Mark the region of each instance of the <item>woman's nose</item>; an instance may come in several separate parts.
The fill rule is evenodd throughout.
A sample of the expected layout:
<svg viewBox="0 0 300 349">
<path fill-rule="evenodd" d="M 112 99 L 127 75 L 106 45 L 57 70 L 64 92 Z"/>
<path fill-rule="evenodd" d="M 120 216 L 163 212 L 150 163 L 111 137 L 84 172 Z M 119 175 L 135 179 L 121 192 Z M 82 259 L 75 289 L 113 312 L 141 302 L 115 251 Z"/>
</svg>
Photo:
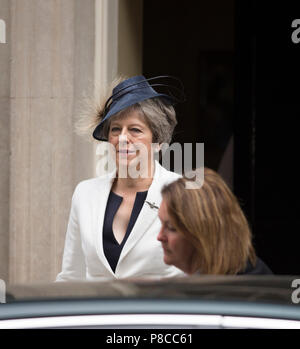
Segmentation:
<svg viewBox="0 0 300 349">
<path fill-rule="evenodd" d="M 163 227 L 161 227 L 160 231 L 157 237 L 157 240 L 161 242 L 167 241 L 166 240 L 166 236 L 165 236 Z"/>
<path fill-rule="evenodd" d="M 128 136 L 126 132 L 127 131 L 123 129 L 120 135 L 119 136 L 119 143 L 122 145 L 126 145 L 128 142 Z"/>
<path fill-rule="evenodd" d="M 119 142 L 127 143 L 129 141 L 130 137 L 130 133 L 129 133 L 127 128 L 125 127 L 123 127 L 119 135 Z"/>
</svg>

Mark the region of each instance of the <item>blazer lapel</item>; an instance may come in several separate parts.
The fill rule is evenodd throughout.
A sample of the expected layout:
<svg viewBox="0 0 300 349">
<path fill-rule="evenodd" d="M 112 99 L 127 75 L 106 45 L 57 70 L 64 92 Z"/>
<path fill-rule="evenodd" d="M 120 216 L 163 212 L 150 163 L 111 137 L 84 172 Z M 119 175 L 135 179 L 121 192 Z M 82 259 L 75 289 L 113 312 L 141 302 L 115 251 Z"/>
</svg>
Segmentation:
<svg viewBox="0 0 300 349">
<path fill-rule="evenodd" d="M 160 191 L 163 184 L 164 183 L 163 172 L 159 163 L 156 161 L 155 167 L 155 171 L 152 183 L 148 191 L 146 199 L 138 217 L 126 242 L 122 250 L 118 263 L 118 265 L 121 261 L 129 252 L 135 245 L 148 229 L 157 217 L 158 215 L 158 210 L 160 206 L 162 199 Z M 118 268 L 117 266 L 116 272 Z"/>
<path fill-rule="evenodd" d="M 94 228 L 94 234 L 95 234 L 94 238 L 97 254 L 101 261 L 108 271 L 110 275 L 115 275 L 112 270 L 104 254 L 103 245 L 103 225 L 105 212 L 108 199 L 109 195 L 115 176 L 115 172 L 99 178 L 99 181 L 97 187 L 97 199 L 96 197 L 97 203 L 95 212 L 97 219 L 95 220 L 96 224 Z"/>
</svg>

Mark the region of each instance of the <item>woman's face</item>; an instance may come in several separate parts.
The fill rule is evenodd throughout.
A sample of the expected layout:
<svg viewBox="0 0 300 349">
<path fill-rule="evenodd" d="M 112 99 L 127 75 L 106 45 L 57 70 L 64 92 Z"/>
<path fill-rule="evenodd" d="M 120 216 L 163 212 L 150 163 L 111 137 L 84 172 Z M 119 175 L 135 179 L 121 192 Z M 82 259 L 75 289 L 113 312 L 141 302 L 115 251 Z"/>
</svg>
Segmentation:
<svg viewBox="0 0 300 349">
<path fill-rule="evenodd" d="M 161 242 L 163 248 L 164 254 L 164 262 L 169 265 L 173 265 L 187 273 L 191 273 L 191 269 L 193 268 L 192 262 L 195 254 L 195 250 L 193 246 L 185 236 L 179 231 L 178 231 L 173 227 L 168 214 L 167 207 L 165 200 L 163 200 L 160 207 L 159 212 L 159 217 L 162 224 L 161 229 L 156 239 Z"/>
<path fill-rule="evenodd" d="M 116 157 L 117 167 L 121 164 L 126 166 L 131 165 L 135 165 L 140 161 L 146 161 L 147 165 L 148 165 L 152 158 L 152 131 L 140 115 L 138 111 L 133 110 L 130 114 L 119 119 L 112 121 L 109 128 L 108 141 L 115 147 L 116 153 Z"/>
</svg>

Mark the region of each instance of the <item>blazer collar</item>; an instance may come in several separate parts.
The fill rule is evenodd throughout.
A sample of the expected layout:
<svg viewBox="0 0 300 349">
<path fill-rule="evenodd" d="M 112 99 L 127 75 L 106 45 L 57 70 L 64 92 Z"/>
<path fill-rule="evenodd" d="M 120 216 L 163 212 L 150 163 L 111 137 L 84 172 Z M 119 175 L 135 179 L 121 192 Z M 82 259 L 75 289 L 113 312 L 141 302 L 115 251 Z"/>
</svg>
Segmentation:
<svg viewBox="0 0 300 349">
<path fill-rule="evenodd" d="M 98 178 L 100 182 L 99 181 L 98 203 L 99 203 L 98 212 L 97 226 L 95 230 L 96 234 L 95 239 L 96 249 L 99 257 L 104 264 L 111 275 L 116 277 L 118 270 L 118 265 L 125 257 L 141 238 L 157 217 L 159 208 L 162 200 L 161 193 L 161 189 L 165 181 L 165 169 L 160 165 L 158 161 L 155 161 L 155 169 L 152 183 L 149 188 L 145 202 L 126 242 L 122 250 L 115 273 L 114 274 L 104 254 L 103 247 L 103 225 L 106 205 L 116 173 L 115 171 Z"/>
<path fill-rule="evenodd" d="M 105 212 L 108 199 L 111 189 L 113 183 L 115 178 L 116 171 L 111 172 L 102 176 L 98 177 L 97 198 L 96 196 L 97 203 L 97 207 L 96 216 L 97 218 L 95 222 L 96 224 L 94 232 L 95 232 L 95 245 L 98 256 L 106 268 L 110 276 L 115 276 L 105 255 L 104 256 L 103 243 L 103 225 Z"/>
<path fill-rule="evenodd" d="M 162 200 L 161 193 L 161 188 L 164 182 L 163 176 L 164 174 L 163 167 L 158 163 L 160 162 L 155 161 L 155 170 L 152 183 L 148 191 L 146 199 L 138 217 L 126 242 L 122 250 L 118 263 L 119 264 L 142 237 L 152 224 L 158 215 L 158 210 L 160 206 Z M 118 264 L 115 272 L 117 273 L 118 269 Z"/>
</svg>

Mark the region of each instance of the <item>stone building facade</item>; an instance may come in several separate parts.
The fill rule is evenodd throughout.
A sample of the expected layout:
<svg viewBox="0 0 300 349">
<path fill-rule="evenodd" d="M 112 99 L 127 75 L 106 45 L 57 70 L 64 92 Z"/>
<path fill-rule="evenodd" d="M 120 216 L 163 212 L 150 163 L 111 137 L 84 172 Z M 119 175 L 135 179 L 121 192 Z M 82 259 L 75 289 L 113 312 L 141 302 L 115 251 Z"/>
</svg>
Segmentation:
<svg viewBox="0 0 300 349">
<path fill-rule="evenodd" d="M 93 96 L 95 90 L 94 86 L 101 82 L 109 81 L 117 75 L 134 75 L 142 73 L 142 0 L 0 0 L 0 18 L 6 29 L 6 42 L 0 44 L 0 161 L 1 165 L 0 178 L 0 278 L 11 284 L 45 282 L 52 282 L 60 270 L 66 229 L 73 190 L 79 181 L 95 176 L 95 145 L 84 141 L 74 133 L 74 124 L 85 99 Z"/>
</svg>

